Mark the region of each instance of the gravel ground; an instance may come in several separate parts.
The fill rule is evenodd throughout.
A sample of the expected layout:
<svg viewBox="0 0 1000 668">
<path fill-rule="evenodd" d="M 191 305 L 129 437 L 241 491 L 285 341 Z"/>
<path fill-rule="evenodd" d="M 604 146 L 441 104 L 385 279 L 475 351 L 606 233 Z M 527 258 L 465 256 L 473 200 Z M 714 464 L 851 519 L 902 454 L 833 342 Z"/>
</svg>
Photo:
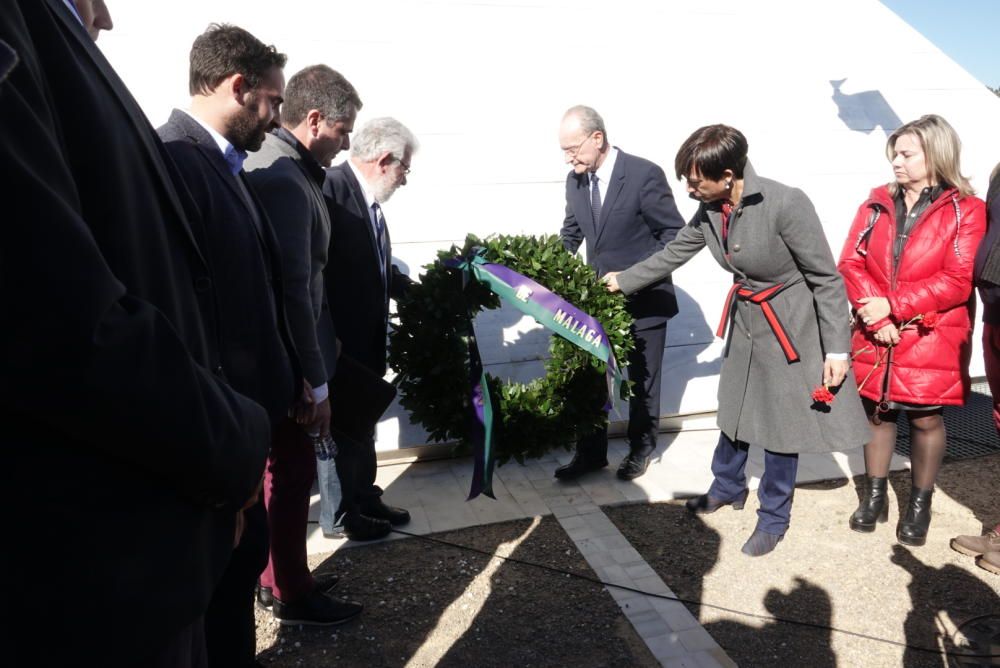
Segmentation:
<svg viewBox="0 0 1000 668">
<path fill-rule="evenodd" d="M 574 578 L 416 538 L 360 546 L 311 559 L 311 567 L 321 572 L 332 571 L 342 578 L 334 593 L 365 603 L 366 609 L 360 619 L 340 627 L 280 627 L 268 612 L 257 610 L 259 661 L 266 666 L 408 667 L 443 666 L 486 668 L 590 666 L 654 666 L 658 664 L 603 587 Z M 435 534 L 434 538 L 568 571 L 594 575 L 557 522 L 549 516 L 540 520 L 522 520 Z"/>
<path fill-rule="evenodd" d="M 743 512 L 726 508 L 707 516 L 691 516 L 679 502 L 608 507 L 603 509 L 679 598 L 703 602 L 701 606 L 688 605 L 708 631 L 740 666 L 803 666 L 924 667 L 948 665 L 942 656 L 903 647 L 950 648 L 955 629 L 967 620 L 983 615 L 1000 613 L 1000 577 L 976 567 L 972 559 L 949 549 L 949 539 L 957 534 L 976 534 L 1000 520 L 1000 454 L 948 464 L 942 469 L 933 503 L 933 521 L 926 546 L 906 549 L 894 540 L 899 503 L 909 497 L 909 472 L 894 473 L 890 481 L 890 521 L 869 535 L 850 531 L 846 520 L 856 505 L 858 478 L 804 486 L 796 489 L 791 528 L 773 554 L 752 560 L 739 551 L 756 523 L 756 499 L 752 495 Z M 825 628 L 812 628 L 739 614 L 733 611 L 796 620 Z"/>
</svg>

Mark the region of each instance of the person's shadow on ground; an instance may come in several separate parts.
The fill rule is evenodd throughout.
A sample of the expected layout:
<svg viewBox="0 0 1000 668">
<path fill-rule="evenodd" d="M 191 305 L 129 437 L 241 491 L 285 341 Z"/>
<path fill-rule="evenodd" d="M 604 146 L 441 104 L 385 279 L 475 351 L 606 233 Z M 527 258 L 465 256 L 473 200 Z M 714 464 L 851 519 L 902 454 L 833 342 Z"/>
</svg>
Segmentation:
<svg viewBox="0 0 1000 668">
<path fill-rule="evenodd" d="M 772 587 L 765 595 L 763 603 L 768 613 L 774 617 L 805 622 L 805 626 L 769 621 L 760 626 L 733 620 L 705 622 L 715 611 L 702 604 L 704 597 L 704 580 L 717 564 L 722 542 L 721 534 L 679 503 L 661 503 L 649 505 L 640 504 L 605 508 L 606 513 L 641 554 L 729 656 L 742 668 L 757 666 L 794 666 L 807 665 L 811 668 L 832 668 L 837 665 L 831 642 L 832 602 L 824 588 L 798 577 L 788 594 Z M 654 535 L 648 532 L 650 525 L 660 528 Z"/>
<path fill-rule="evenodd" d="M 952 629 L 946 622 L 958 627 L 967 621 L 1000 610 L 1000 598 L 993 589 L 958 566 L 947 564 L 939 568 L 926 565 L 904 546 L 894 545 L 891 561 L 907 571 L 911 576 L 908 592 L 911 599 L 911 609 L 904 623 L 904 630 L 907 644 L 902 665 L 916 668 L 942 665 L 941 649 L 951 652 L 962 652 L 954 644 Z"/>
<path fill-rule="evenodd" d="M 767 622 L 761 627 L 752 626 L 729 620 L 705 624 L 706 631 L 720 642 L 741 667 L 791 665 L 807 665 L 811 668 L 835 668 L 837 663 L 831 640 L 832 604 L 829 594 L 822 588 L 798 576 L 793 587 L 787 594 L 773 587 L 765 594 L 764 605 L 769 614 L 777 618 L 805 622 L 809 626 L 791 625 L 778 621 Z"/>
</svg>

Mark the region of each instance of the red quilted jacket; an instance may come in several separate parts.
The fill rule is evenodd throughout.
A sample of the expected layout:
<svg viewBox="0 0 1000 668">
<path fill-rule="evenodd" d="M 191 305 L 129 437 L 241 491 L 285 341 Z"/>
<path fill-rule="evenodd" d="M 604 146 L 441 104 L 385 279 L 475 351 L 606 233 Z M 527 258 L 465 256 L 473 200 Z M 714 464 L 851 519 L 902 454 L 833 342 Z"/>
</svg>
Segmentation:
<svg viewBox="0 0 1000 668">
<path fill-rule="evenodd" d="M 888 297 L 891 309 L 890 319 L 899 327 L 911 321 L 901 332 L 901 342 L 890 349 L 875 341 L 872 334 L 887 323 L 883 321 L 866 327 L 856 319 L 852 340 L 853 366 L 862 396 L 878 401 L 882 399 L 885 386 L 887 400 L 924 405 L 961 405 L 967 397 L 970 383 L 968 368 L 971 350 L 973 267 L 976 251 L 987 227 L 984 202 L 973 196 L 961 197 L 954 188 L 946 191 L 926 209 L 912 229 L 897 268 L 893 270 L 892 251 L 896 233 L 895 206 L 886 186 L 874 189 L 856 214 L 838 264 L 853 309 L 860 308 L 859 299 L 876 296 Z M 914 317 L 928 317 L 928 327 Z"/>
</svg>

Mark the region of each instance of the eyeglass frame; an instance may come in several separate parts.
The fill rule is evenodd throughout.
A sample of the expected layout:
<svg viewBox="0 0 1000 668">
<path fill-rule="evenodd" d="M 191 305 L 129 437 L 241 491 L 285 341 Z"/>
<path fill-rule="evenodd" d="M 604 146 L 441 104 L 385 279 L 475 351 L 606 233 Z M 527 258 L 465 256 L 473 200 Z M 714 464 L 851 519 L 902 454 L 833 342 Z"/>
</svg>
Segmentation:
<svg viewBox="0 0 1000 668">
<path fill-rule="evenodd" d="M 411 172 L 410 164 L 406 162 L 401 158 L 394 156 L 395 161 L 399 162 L 403 168 L 403 175 L 405 176 L 410 174 Z"/>
<path fill-rule="evenodd" d="M 562 149 L 564 155 L 571 158 L 575 158 L 577 156 L 579 151 L 585 143 L 593 137 L 600 130 L 596 130 L 592 132 L 579 143 L 577 145 Z"/>
</svg>

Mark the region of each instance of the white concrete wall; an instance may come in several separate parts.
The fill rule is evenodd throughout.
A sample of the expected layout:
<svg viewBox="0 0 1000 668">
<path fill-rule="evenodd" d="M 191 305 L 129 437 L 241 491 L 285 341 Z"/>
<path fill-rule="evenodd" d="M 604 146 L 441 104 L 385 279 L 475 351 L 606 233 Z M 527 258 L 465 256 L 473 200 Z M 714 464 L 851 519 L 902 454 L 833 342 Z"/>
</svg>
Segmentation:
<svg viewBox="0 0 1000 668">
<path fill-rule="evenodd" d="M 557 233 L 563 217 L 565 168 L 555 133 L 563 110 L 577 102 L 592 105 L 604 115 L 611 140 L 623 149 L 658 162 L 670 174 L 676 148 L 698 126 L 722 121 L 740 128 L 749 138 L 751 158 L 759 173 L 805 189 L 817 207 L 836 256 L 854 212 L 871 187 L 892 178 L 883 150 L 887 129 L 932 111 L 946 117 L 965 141 L 963 167 L 983 193 L 991 167 L 1000 159 L 1000 138 L 991 126 L 1000 112 L 1000 100 L 878 1 L 717 0 L 708 4 L 669 1 L 521 0 L 517 3 L 452 0 L 370 0 L 360 3 L 289 0 L 274 4 L 247 0 L 175 1 L 166 6 L 132 0 L 110 0 L 117 27 L 99 42 L 155 124 L 163 123 L 172 107 L 186 105 L 187 54 L 194 37 L 213 21 L 239 24 L 289 55 L 287 74 L 321 61 L 343 72 L 357 86 L 365 105 L 358 120 L 389 114 L 408 124 L 423 142 L 408 183 L 385 208 L 398 260 L 415 270 L 467 233 Z M 715 409 L 720 344 L 712 335 L 730 279 L 705 253 L 675 274 L 683 312 L 670 323 L 664 378 L 664 415 Z M 477 324 L 492 373 L 530 379 L 548 340 L 510 312 L 483 313 Z M 379 427 L 379 450 L 424 443 L 425 435 L 396 407 Z M 678 205 L 686 218 L 696 206 L 682 195 Z M 972 373 L 983 373 L 978 347 Z"/>
</svg>

